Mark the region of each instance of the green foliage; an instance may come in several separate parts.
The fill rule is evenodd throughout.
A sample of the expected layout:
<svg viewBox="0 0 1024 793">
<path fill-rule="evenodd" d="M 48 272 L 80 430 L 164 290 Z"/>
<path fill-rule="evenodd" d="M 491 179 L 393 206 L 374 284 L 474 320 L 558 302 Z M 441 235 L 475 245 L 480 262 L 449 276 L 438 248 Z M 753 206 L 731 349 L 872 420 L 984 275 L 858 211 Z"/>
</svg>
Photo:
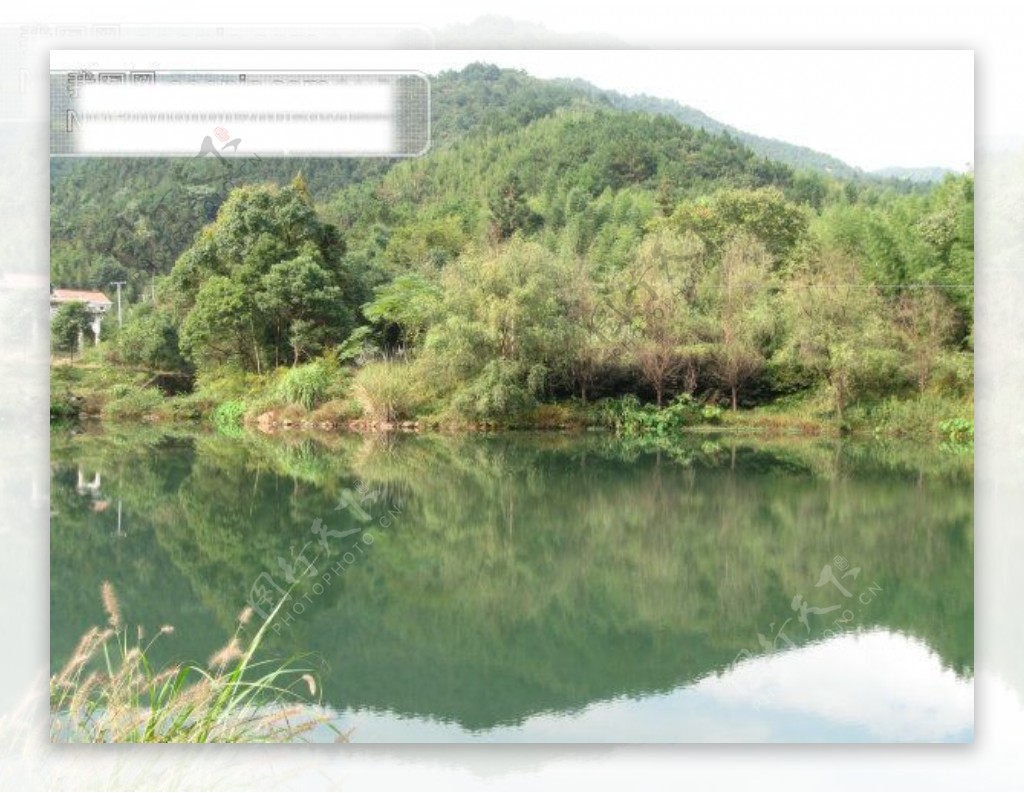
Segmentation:
<svg viewBox="0 0 1024 793">
<path fill-rule="evenodd" d="M 77 301 L 63 304 L 56 311 L 51 322 L 51 347 L 54 351 L 73 354 L 79 347 L 80 340 L 84 343 L 92 342 L 92 316 L 86 303 Z"/>
<path fill-rule="evenodd" d="M 933 186 L 876 180 L 822 161 L 819 155 L 740 135 L 687 108 L 647 97 L 626 98 L 578 83 L 538 81 L 524 74 L 479 64 L 439 77 L 435 97 L 440 112 L 433 151 L 416 160 L 360 163 L 249 162 L 244 170 L 195 162 L 55 164 L 51 238 L 54 278 L 70 285 L 129 279 L 127 324 L 105 347 L 108 362 L 199 375 L 195 395 L 173 403 L 187 413 L 209 413 L 226 400 L 243 399 L 253 412 L 286 401 L 296 412 L 347 396 L 317 386 L 301 366 L 318 361 L 360 365 L 381 356 L 403 361 L 425 395 L 416 403 L 456 420 L 520 424 L 544 402 L 635 395 L 664 406 L 677 393 L 747 409 L 785 396 L 828 392 L 839 425 L 849 407 L 917 394 L 968 398 L 973 388 L 973 177 L 951 176 Z M 258 379 L 237 392 L 210 394 L 203 389 L 222 369 L 255 372 Z M 390 399 L 371 368 L 364 408 L 367 416 L 393 416 Z M 53 334 L 69 352 L 73 325 Z M 801 170 L 761 158 L 784 155 Z M 84 195 L 93 186 L 106 203 Z"/>
<path fill-rule="evenodd" d="M 204 229 L 193 245 L 180 256 L 163 287 L 163 293 L 182 321 L 181 346 L 186 355 L 201 368 L 229 363 L 258 371 L 280 364 L 284 358 L 294 363 L 317 355 L 329 345 L 342 341 L 353 328 L 353 309 L 346 299 L 347 276 L 339 269 L 343 248 L 336 230 L 319 219 L 306 191 L 293 185 L 283 189 L 265 185 L 234 189 L 218 212 L 216 221 Z"/>
<path fill-rule="evenodd" d="M 938 428 L 948 441 L 955 443 L 973 443 L 974 437 L 974 423 L 972 419 L 956 418 L 945 420 L 939 423 Z"/>
<path fill-rule="evenodd" d="M 371 322 L 383 325 L 393 325 L 398 328 L 402 342 L 413 345 L 419 342 L 426 330 L 437 317 L 442 299 L 442 290 L 417 272 L 397 276 L 393 281 L 374 289 L 375 300 L 362 306 L 364 316 Z"/>
<path fill-rule="evenodd" d="M 392 422 L 412 418 L 417 408 L 423 404 L 423 385 L 413 374 L 414 369 L 411 364 L 392 361 L 379 361 L 366 364 L 357 371 L 353 381 L 352 395 L 362 408 L 363 416 L 371 421 Z"/>
<path fill-rule="evenodd" d="M 877 435 L 928 440 L 940 438 L 951 440 L 949 431 L 956 430 L 956 423 L 943 427 L 949 416 L 971 411 L 971 406 L 961 398 L 939 393 L 913 394 L 912 396 L 903 398 L 891 396 L 876 400 L 866 400 L 849 411 L 848 420 L 853 428 Z"/>
<path fill-rule="evenodd" d="M 229 400 L 218 405 L 211 414 L 211 419 L 215 428 L 223 434 L 231 436 L 238 436 L 248 407 L 245 401 L 239 400 Z"/>
<path fill-rule="evenodd" d="M 887 384 L 899 383 L 900 353 L 893 340 L 893 328 L 885 322 L 884 304 L 877 291 L 865 281 L 856 263 L 843 254 L 827 251 L 808 263 L 802 273 L 788 284 L 785 297 L 789 328 L 789 342 L 782 354 L 793 358 L 827 383 L 832 395 L 836 418 L 843 425 L 846 407 L 857 398 L 885 390 Z"/>
<path fill-rule="evenodd" d="M 701 417 L 705 423 L 712 424 L 721 424 L 724 413 L 723 409 L 716 405 L 712 405 L 704 405 L 701 409 Z"/>
<path fill-rule="evenodd" d="M 154 309 L 151 303 L 142 303 L 131 308 L 127 313 L 123 327 L 119 330 L 112 343 L 117 360 L 130 365 L 143 366 L 158 370 L 177 371 L 187 367 L 180 353 L 177 326 L 168 314 Z"/>
<path fill-rule="evenodd" d="M 475 253 L 463 257 L 443 271 L 441 281 L 444 298 L 438 321 L 426 332 L 424 365 L 434 373 L 439 387 L 451 393 L 459 392 L 456 401 L 471 417 L 493 419 L 514 415 L 530 408 L 534 397 L 543 392 L 548 374 L 559 367 L 566 350 L 568 332 L 557 264 L 553 256 L 537 244 L 516 239 L 495 257 Z"/>
<path fill-rule="evenodd" d="M 118 420 L 137 419 L 148 417 L 159 411 L 164 405 L 166 397 L 157 389 L 152 387 L 138 387 L 122 384 L 114 387 L 111 391 L 113 398 L 103 407 L 103 414 L 105 418 Z"/>
<path fill-rule="evenodd" d="M 776 346 L 779 333 L 778 302 L 770 272 L 769 256 L 764 246 L 742 232 L 727 243 L 716 273 L 712 276 L 709 314 L 712 327 L 711 369 L 724 386 L 729 389 L 732 409 L 737 410 L 739 389 L 764 369 Z"/>
<path fill-rule="evenodd" d="M 712 252 L 720 251 L 736 232 L 743 232 L 751 236 L 762 244 L 775 263 L 784 261 L 804 238 L 808 228 L 808 214 L 803 208 L 786 200 L 782 192 L 774 187 L 751 190 L 731 188 L 719 191 L 708 197 L 681 204 L 672 215 L 670 222 L 680 232 L 692 232 L 702 239 Z"/>
<path fill-rule="evenodd" d="M 79 410 L 73 399 L 72 394 L 67 391 L 55 391 L 51 388 L 49 415 L 51 423 L 70 421 L 77 418 L 79 414 Z"/>
<path fill-rule="evenodd" d="M 543 386 L 543 367 L 538 367 L 526 372 L 520 363 L 503 359 L 487 361 L 480 372 L 469 382 L 455 393 L 451 401 L 451 409 L 457 416 L 479 421 L 514 422 L 536 406 L 536 394 Z"/>
<path fill-rule="evenodd" d="M 647 236 L 630 266 L 618 276 L 611 302 L 615 314 L 623 326 L 624 345 L 629 358 L 655 393 L 657 406 L 662 407 L 666 390 L 682 375 L 684 393 L 694 390 L 698 365 L 708 354 L 706 317 L 700 295 L 700 285 L 708 270 L 702 242 L 692 235 L 683 236 L 663 227 Z"/>
<path fill-rule="evenodd" d="M 661 408 L 651 405 L 642 405 L 637 398 L 631 395 L 614 400 L 608 400 L 602 406 L 606 419 L 620 436 L 628 439 L 657 441 L 676 438 L 688 427 L 698 423 L 705 416 L 704 411 L 689 394 L 680 394 L 667 405 Z"/>
<path fill-rule="evenodd" d="M 277 384 L 276 393 L 280 399 L 289 404 L 298 405 L 310 411 L 325 400 L 332 385 L 332 373 L 328 365 L 321 361 L 315 361 L 310 363 L 286 369 Z"/>
</svg>

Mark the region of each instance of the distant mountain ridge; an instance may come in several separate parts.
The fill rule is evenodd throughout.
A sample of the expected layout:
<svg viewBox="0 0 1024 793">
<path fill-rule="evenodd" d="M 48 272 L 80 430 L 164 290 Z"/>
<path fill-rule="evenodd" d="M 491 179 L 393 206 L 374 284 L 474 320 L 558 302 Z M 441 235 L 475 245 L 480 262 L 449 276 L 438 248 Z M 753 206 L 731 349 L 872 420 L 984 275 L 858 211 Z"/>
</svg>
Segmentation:
<svg viewBox="0 0 1024 793">
<path fill-rule="evenodd" d="M 941 182 L 946 176 L 955 172 L 950 169 L 939 167 L 909 167 L 893 166 L 871 171 L 872 175 L 883 178 L 891 178 L 905 180 L 916 183 L 922 183 Z"/>
<path fill-rule="evenodd" d="M 714 119 L 702 111 L 675 101 L 643 94 L 637 95 L 628 95 L 615 91 L 602 89 L 583 80 L 563 80 L 558 82 L 584 92 L 593 99 L 604 102 L 617 109 L 669 116 L 687 125 L 702 129 L 713 134 L 726 134 L 738 140 L 759 155 L 798 169 L 807 169 L 843 179 L 863 178 L 869 176 L 865 171 L 850 165 L 835 157 L 806 147 L 749 133 Z"/>
</svg>

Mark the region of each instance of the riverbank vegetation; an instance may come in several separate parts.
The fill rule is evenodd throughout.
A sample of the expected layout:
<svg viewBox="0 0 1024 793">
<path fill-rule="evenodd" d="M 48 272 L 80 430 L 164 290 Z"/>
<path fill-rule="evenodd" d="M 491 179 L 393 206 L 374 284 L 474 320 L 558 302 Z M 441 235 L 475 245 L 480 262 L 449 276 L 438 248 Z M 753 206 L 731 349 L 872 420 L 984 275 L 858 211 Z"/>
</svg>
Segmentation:
<svg viewBox="0 0 1024 793">
<path fill-rule="evenodd" d="M 58 742 L 117 743 L 189 743 L 290 742 L 329 722 L 328 713 L 309 700 L 317 694 L 317 683 L 310 670 L 254 659 L 269 625 L 277 614 L 276 608 L 246 641 L 245 634 L 254 612 L 248 607 L 238 617 L 235 631 L 228 644 L 213 654 L 206 664 L 177 664 L 158 669 L 152 661 L 152 646 L 174 632 L 173 626 L 164 625 L 149 639 L 140 625 L 133 632 L 125 622 L 115 589 L 106 581 L 100 590 L 108 624 L 91 628 L 82 637 L 65 664 L 50 680 L 51 739 Z"/>
<path fill-rule="evenodd" d="M 973 420 L 973 176 L 961 174 L 929 186 L 801 170 L 757 155 L 733 137 L 688 126 L 671 117 L 608 107 L 582 91 L 478 66 L 446 77 L 439 147 L 416 161 L 334 168 L 297 163 L 287 177 L 280 162 L 142 164 L 130 176 L 135 197 L 110 187 L 114 165 L 93 164 L 55 180 L 52 231 L 54 277 L 67 286 L 96 287 L 119 273 L 131 282 L 123 328 L 105 322 L 103 344 L 70 361 L 64 332 L 52 374 L 51 417 L 85 414 L 125 420 L 205 420 L 229 431 L 247 422 L 266 429 L 293 425 L 381 427 L 612 427 L 628 434 L 674 433 L 699 425 L 805 433 L 855 432 L 941 438 L 943 423 Z M 491 116 L 454 101 L 461 91 L 486 104 L 487 88 L 497 91 Z M 113 191 L 109 207 L 87 191 L 91 183 Z"/>
</svg>

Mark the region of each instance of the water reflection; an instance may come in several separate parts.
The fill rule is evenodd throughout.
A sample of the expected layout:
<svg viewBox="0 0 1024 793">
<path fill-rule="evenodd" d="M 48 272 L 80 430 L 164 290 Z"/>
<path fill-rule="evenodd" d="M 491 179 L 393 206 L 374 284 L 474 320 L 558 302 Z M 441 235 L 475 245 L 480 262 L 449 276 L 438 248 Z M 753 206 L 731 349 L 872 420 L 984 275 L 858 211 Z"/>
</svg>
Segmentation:
<svg viewBox="0 0 1024 793">
<path fill-rule="evenodd" d="M 617 698 L 592 704 L 577 712 L 536 714 L 515 725 L 471 732 L 457 724 L 387 712 L 347 711 L 338 715 L 353 742 L 411 743 L 420 742 L 637 742 L 964 742 L 973 740 L 974 681 L 957 676 L 923 642 L 895 632 L 876 629 L 842 636 L 775 655 L 755 658 L 666 693 L 637 698 Z"/>
<path fill-rule="evenodd" d="M 898 737 L 878 737 L 861 723 L 792 707 L 792 700 L 773 700 L 770 676 L 750 677 L 750 669 L 777 669 L 821 703 L 832 697 L 802 663 L 832 647 L 849 649 L 846 666 L 832 658 L 836 688 L 862 711 L 885 693 L 863 673 L 881 636 L 892 644 L 887 668 L 928 682 L 916 707 L 948 699 L 942 676 L 927 674 L 920 656 L 969 691 L 973 665 L 973 483 L 969 458 L 901 445 L 798 442 L 753 443 L 704 437 L 659 454 L 625 447 L 604 436 L 516 435 L 457 438 L 228 438 L 144 432 L 53 437 L 51 556 L 52 665 L 60 665 L 84 629 L 103 619 L 95 593 L 104 578 L 116 582 L 129 622 L 176 625 L 162 660 L 204 658 L 222 644 L 255 581 L 280 578 L 299 552 L 314 560 L 319 577 L 300 581 L 295 595 L 306 605 L 272 635 L 270 650 L 279 656 L 306 653 L 319 660 L 326 701 L 358 727 L 355 740 L 414 740 L 403 732 L 488 740 L 547 740 L 546 735 L 588 735 L 578 740 L 676 740 L 700 734 L 744 741 L 747 732 L 730 714 L 753 710 L 767 740 L 956 740 L 966 736 L 958 715 L 941 737 L 913 722 L 890 720 Z M 341 571 L 324 586 L 322 574 L 333 567 Z M 95 510 L 99 499 L 122 508 Z"/>
</svg>

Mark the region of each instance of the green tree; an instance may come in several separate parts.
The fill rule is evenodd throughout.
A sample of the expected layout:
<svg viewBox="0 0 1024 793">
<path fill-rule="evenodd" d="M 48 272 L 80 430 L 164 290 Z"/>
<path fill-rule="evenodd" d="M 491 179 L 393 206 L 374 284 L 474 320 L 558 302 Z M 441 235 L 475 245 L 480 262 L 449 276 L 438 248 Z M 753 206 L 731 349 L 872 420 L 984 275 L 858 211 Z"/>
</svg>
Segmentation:
<svg viewBox="0 0 1024 793">
<path fill-rule="evenodd" d="M 714 335 L 710 359 L 712 369 L 717 378 L 730 392 L 732 411 L 737 409 L 739 388 L 765 366 L 777 328 L 777 313 L 773 298 L 773 285 L 770 269 L 770 258 L 764 246 L 750 236 L 741 235 L 727 243 L 721 261 L 713 276 L 709 302 Z"/>
<path fill-rule="evenodd" d="M 182 350 L 189 359 L 201 367 L 231 364 L 261 372 L 263 365 L 255 322 L 256 313 L 253 299 L 244 285 L 225 276 L 217 275 L 207 278 L 199 291 L 194 304 L 181 326 L 180 341 Z"/>
<path fill-rule="evenodd" d="M 908 354 L 908 362 L 913 379 L 922 394 L 926 391 L 936 364 L 953 340 L 958 324 L 954 307 L 940 288 L 924 287 L 906 291 L 898 298 L 894 314 L 897 330 Z"/>
<path fill-rule="evenodd" d="M 843 423 L 846 408 L 853 400 L 879 386 L 897 381 L 901 359 L 892 327 L 885 321 L 886 307 L 876 288 L 864 280 L 857 263 L 841 252 L 827 249 L 807 263 L 802 272 L 787 285 L 785 296 L 790 337 L 783 355 L 789 355 L 828 385 L 837 419 Z"/>
<path fill-rule="evenodd" d="M 534 231 L 542 219 L 529 207 L 520 178 L 514 173 L 509 176 L 493 190 L 489 203 L 491 219 L 491 235 L 497 241 L 507 240 L 517 231 L 527 233 Z"/>
<path fill-rule="evenodd" d="M 616 314 L 611 308 L 604 284 L 598 282 L 592 261 L 580 256 L 564 269 L 563 292 L 566 309 L 568 341 L 566 358 L 568 372 L 583 401 L 587 401 L 602 372 L 609 368 L 620 352 L 622 343 L 622 323 L 616 322 Z"/>
<path fill-rule="evenodd" d="M 437 285 L 429 282 L 423 276 L 416 273 L 409 273 L 398 277 L 374 290 L 374 300 L 362 306 L 364 315 L 371 323 L 397 326 L 401 343 L 410 346 L 417 345 L 438 315 L 442 300 L 442 291 Z"/>
<path fill-rule="evenodd" d="M 51 323 L 51 346 L 54 351 L 67 353 L 74 357 L 74 352 L 85 343 L 93 340 L 92 315 L 86 303 L 76 301 L 62 304 L 55 313 Z"/>
<path fill-rule="evenodd" d="M 134 305 L 128 312 L 123 326 L 119 331 L 114 342 L 117 358 L 125 363 L 167 371 L 178 371 L 186 367 L 180 352 L 177 329 L 172 319 L 166 312 L 158 310 L 150 303 L 143 303 Z"/>
<path fill-rule="evenodd" d="M 429 329 L 424 343 L 433 373 L 451 389 L 463 391 L 455 399 L 469 412 L 482 418 L 503 418 L 524 408 L 542 391 L 550 374 L 563 363 L 567 344 L 566 311 L 560 296 L 560 283 L 555 258 L 544 247 L 515 238 L 496 255 L 466 254 L 445 270 L 441 285 L 444 295 L 441 319 Z"/>
<path fill-rule="evenodd" d="M 182 324 L 182 351 L 199 366 L 230 362 L 259 371 L 268 363 L 281 364 L 286 353 L 294 364 L 344 340 L 354 325 L 354 284 L 341 265 L 343 249 L 337 230 L 318 218 L 305 182 L 298 178 L 287 188 L 265 185 L 234 189 L 219 211 L 216 220 L 199 234 L 194 244 L 181 255 L 162 287 L 162 298 Z"/>
<path fill-rule="evenodd" d="M 662 406 L 666 389 L 684 372 L 683 390 L 691 392 L 696 384 L 697 366 L 707 353 L 706 324 L 698 299 L 706 261 L 703 244 L 693 235 L 682 236 L 668 229 L 660 229 L 645 237 L 632 264 L 622 272 L 612 305 L 624 326 L 626 345 L 632 360 L 655 393 L 657 406 Z"/>
<path fill-rule="evenodd" d="M 776 188 L 763 188 L 755 190 L 730 188 L 721 190 L 708 197 L 681 204 L 674 212 L 670 221 L 673 227 L 682 233 L 693 232 L 708 245 L 712 255 L 719 253 L 735 233 L 742 231 L 754 237 L 762 243 L 776 264 L 785 259 L 805 236 L 808 229 L 808 215 L 804 209 L 786 200 L 782 192 Z"/>
<path fill-rule="evenodd" d="M 293 365 L 322 351 L 327 345 L 342 341 L 353 328 L 353 314 L 344 301 L 342 291 L 332 274 L 325 268 L 321 253 L 315 246 L 307 244 L 296 258 L 276 263 L 260 278 L 254 297 L 254 304 L 261 314 L 261 320 L 269 325 L 273 340 L 275 366 L 280 364 L 282 347 L 286 345 L 291 348 Z"/>
</svg>

